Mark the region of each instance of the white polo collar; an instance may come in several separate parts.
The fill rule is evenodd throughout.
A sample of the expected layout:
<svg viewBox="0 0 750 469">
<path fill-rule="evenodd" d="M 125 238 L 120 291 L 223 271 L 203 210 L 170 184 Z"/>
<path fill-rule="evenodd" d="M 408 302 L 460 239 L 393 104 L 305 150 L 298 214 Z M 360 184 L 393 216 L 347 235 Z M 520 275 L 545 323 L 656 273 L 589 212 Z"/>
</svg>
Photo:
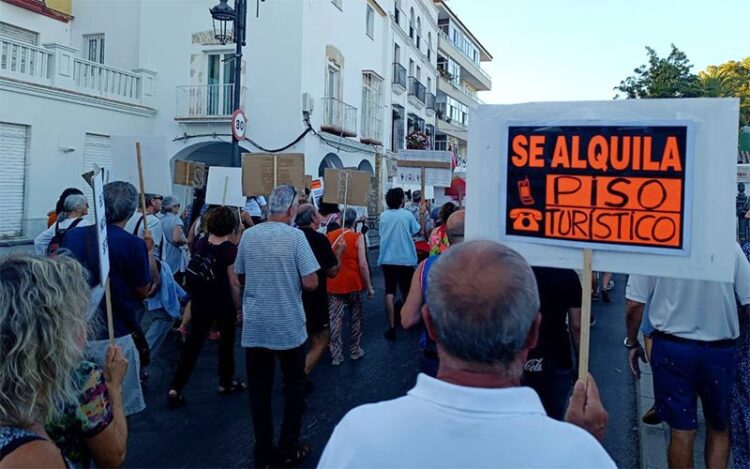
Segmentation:
<svg viewBox="0 0 750 469">
<path fill-rule="evenodd" d="M 421 373 L 418 376 L 416 385 L 408 393 L 411 397 L 428 401 L 438 405 L 459 410 L 501 414 L 537 414 L 547 416 L 544 408 L 537 394 L 533 389 L 526 387 L 494 388 L 483 388 L 462 386 L 446 382 Z"/>
</svg>

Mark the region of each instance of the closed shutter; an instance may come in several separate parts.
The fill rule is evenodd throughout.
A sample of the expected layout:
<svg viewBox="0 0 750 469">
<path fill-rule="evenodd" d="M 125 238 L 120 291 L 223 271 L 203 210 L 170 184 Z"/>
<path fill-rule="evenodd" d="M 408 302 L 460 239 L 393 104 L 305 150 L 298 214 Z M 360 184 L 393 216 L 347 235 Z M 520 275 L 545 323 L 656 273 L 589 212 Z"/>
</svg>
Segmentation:
<svg viewBox="0 0 750 469">
<path fill-rule="evenodd" d="M 112 167 L 112 161 L 110 141 L 111 137 L 86 133 L 85 140 L 83 160 L 83 173 L 94 170 L 95 165 L 109 172 Z M 94 217 L 93 208 L 93 194 L 92 190 L 88 184 L 84 183 L 83 190 L 91 208 L 90 212 L 87 218 L 92 222 Z"/>
<path fill-rule="evenodd" d="M 38 33 L 3 22 L 0 22 L 0 36 L 16 41 L 33 45 L 38 45 Z"/>
<path fill-rule="evenodd" d="M 27 145 L 27 136 L 28 130 L 27 126 L 4 123 L 0 122 L 0 165 L 2 169 L 0 173 L 0 238 L 21 236 L 24 213 L 24 198 L 25 172 Z"/>
</svg>

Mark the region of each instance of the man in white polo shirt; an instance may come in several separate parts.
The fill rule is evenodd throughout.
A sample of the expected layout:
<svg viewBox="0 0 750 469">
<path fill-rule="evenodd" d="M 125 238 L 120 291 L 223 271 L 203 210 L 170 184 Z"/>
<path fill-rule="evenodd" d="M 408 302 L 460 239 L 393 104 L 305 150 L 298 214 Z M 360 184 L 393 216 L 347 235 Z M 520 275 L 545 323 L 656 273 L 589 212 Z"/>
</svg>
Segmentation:
<svg viewBox="0 0 750 469">
<path fill-rule="evenodd" d="M 607 418 L 592 378 L 577 383 L 567 416 L 568 423 L 553 420 L 546 415 L 540 399 L 532 389 L 519 386 L 529 351 L 536 345 L 541 319 L 536 281 L 531 268 L 516 251 L 491 241 L 473 241 L 454 246 L 441 255 L 429 272 L 430 293 L 422 313 L 428 333 L 436 343 L 440 361 L 437 379 L 420 373 L 415 387 L 403 398 L 361 406 L 348 413 L 335 429 L 319 463 L 320 468 L 361 467 L 451 467 L 581 467 L 614 468 L 615 464 L 590 432 L 602 439 Z"/>
<path fill-rule="evenodd" d="M 742 306 L 740 314 L 748 314 L 746 305 L 750 304 L 750 266 L 739 245 L 735 244 L 734 282 L 728 283 L 675 279 L 631 274 L 626 288 L 628 333 L 625 344 L 629 351 L 629 363 L 634 377 L 640 378 L 639 359 L 645 362 L 645 354 L 637 338 L 645 304 L 649 304 L 649 320 L 655 329 L 650 359 L 653 373 L 655 408 L 657 415 L 672 427 L 668 456 L 670 467 L 693 467 L 693 448 L 697 427 L 697 397 L 701 398 L 704 414 L 708 429 L 705 456 L 706 467 L 726 467 L 730 448 L 729 422 L 730 414 L 730 403 L 736 368 L 736 344 L 739 333 L 738 303 Z"/>
</svg>

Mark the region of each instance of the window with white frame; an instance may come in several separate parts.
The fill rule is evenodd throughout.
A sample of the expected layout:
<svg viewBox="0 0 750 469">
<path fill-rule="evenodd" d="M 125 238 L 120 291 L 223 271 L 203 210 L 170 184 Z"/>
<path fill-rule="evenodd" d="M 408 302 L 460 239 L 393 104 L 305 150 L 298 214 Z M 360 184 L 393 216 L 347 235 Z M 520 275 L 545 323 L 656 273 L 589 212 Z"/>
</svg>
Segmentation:
<svg viewBox="0 0 750 469">
<path fill-rule="evenodd" d="M 414 40 L 415 26 L 415 21 L 414 8 L 412 7 L 410 8 L 409 29 L 409 37 Z"/>
<path fill-rule="evenodd" d="M 340 67 L 331 61 L 329 61 L 326 74 L 326 82 L 325 97 L 330 98 L 341 99 L 341 71 Z"/>
<path fill-rule="evenodd" d="M 104 58 L 105 36 L 102 32 L 101 34 L 88 34 L 83 36 L 83 58 L 90 61 L 104 64 Z"/>
<path fill-rule="evenodd" d="M 374 10 L 370 5 L 366 5 L 366 33 L 369 38 L 374 39 Z"/>
<path fill-rule="evenodd" d="M 417 21 L 416 44 L 418 50 L 421 50 L 421 17 L 417 17 Z"/>
<path fill-rule="evenodd" d="M 362 133 L 365 138 L 377 141 L 382 142 L 382 89 L 383 79 L 373 71 L 363 71 L 362 106 Z"/>
<path fill-rule="evenodd" d="M 432 39 L 431 32 L 428 32 L 427 41 L 427 58 L 430 63 L 431 61 L 432 43 Z"/>
</svg>

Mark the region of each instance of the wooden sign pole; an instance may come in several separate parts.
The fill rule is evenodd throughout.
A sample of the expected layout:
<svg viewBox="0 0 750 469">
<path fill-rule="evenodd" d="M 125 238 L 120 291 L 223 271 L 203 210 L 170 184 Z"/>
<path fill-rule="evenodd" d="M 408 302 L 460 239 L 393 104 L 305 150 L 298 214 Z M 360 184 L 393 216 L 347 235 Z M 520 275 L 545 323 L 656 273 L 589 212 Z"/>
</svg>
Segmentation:
<svg viewBox="0 0 750 469">
<path fill-rule="evenodd" d="M 113 315 L 111 299 L 111 295 L 110 282 L 109 277 L 105 283 L 105 298 L 107 318 L 108 325 L 109 341 L 110 345 L 114 345 L 114 332 Z"/>
<path fill-rule="evenodd" d="M 278 155 L 274 154 L 273 157 L 273 187 L 275 188 L 277 185 L 278 173 Z"/>
<path fill-rule="evenodd" d="M 139 177 L 140 193 L 140 197 L 142 213 L 144 232 L 144 239 L 148 233 L 150 234 L 148 227 L 147 220 L 145 196 L 145 188 L 143 175 L 142 162 L 141 150 L 140 141 L 135 143 L 136 148 L 137 166 Z"/>
<path fill-rule="evenodd" d="M 591 303 L 592 289 L 592 249 L 583 249 L 583 265 L 582 306 L 579 347 L 579 379 L 585 380 L 588 374 L 589 362 L 590 334 Z"/>
</svg>

